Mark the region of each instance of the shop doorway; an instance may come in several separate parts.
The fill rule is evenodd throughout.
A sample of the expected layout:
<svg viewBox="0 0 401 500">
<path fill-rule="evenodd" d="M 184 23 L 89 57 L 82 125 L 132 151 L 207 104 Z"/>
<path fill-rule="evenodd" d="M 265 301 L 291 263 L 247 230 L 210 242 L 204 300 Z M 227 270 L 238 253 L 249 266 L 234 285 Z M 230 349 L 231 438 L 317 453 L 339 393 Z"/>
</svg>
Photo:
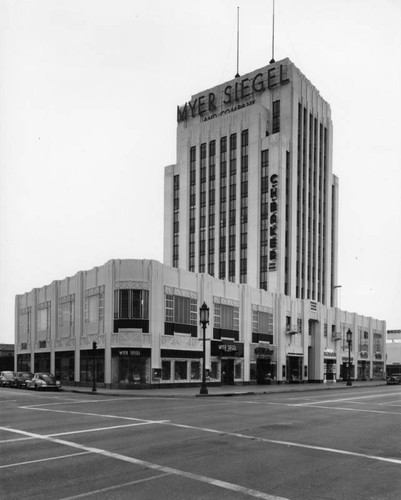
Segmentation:
<svg viewBox="0 0 401 500">
<path fill-rule="evenodd" d="M 256 367 L 257 367 L 256 374 L 257 384 L 261 385 L 270 383 L 272 378 L 271 366 L 270 359 L 268 358 L 257 358 L 257 362 Z"/>
<path fill-rule="evenodd" d="M 234 385 L 234 360 L 232 359 L 222 359 L 222 372 L 221 370 L 222 384 L 225 385 Z"/>
<path fill-rule="evenodd" d="M 302 381 L 303 361 L 303 356 L 287 356 L 286 370 L 287 376 L 287 381 L 291 383 L 298 383 Z"/>
</svg>

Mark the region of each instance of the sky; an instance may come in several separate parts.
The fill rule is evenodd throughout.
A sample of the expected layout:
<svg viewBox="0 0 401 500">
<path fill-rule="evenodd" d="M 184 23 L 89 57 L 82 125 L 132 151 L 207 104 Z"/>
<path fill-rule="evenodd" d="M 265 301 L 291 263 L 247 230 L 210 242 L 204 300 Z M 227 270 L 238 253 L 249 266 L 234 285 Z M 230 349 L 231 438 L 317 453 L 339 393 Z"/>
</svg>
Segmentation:
<svg viewBox="0 0 401 500">
<path fill-rule="evenodd" d="M 163 195 L 164 167 L 176 162 L 176 107 L 190 100 L 192 95 L 232 79 L 236 72 L 237 6 L 240 14 L 239 73 L 243 74 L 267 65 L 272 55 L 272 0 L 0 0 L 0 343 L 14 343 L 14 296 L 118 258 L 153 259 L 163 262 Z M 287 57 L 305 74 L 331 106 L 334 129 L 333 171 L 340 179 L 338 300 L 342 309 L 387 321 L 387 329 L 401 329 L 401 29 L 401 0 L 275 0 L 275 60 Z"/>
</svg>

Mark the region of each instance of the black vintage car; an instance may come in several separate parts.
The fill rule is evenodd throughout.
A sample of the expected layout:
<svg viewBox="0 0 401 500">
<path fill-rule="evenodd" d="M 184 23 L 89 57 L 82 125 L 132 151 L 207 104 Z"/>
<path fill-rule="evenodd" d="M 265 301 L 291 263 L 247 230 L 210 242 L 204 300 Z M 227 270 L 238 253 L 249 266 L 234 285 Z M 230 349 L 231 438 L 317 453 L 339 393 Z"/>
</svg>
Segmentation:
<svg viewBox="0 0 401 500">
<path fill-rule="evenodd" d="M 15 372 L 15 384 L 17 388 L 26 388 L 27 386 L 27 381 L 31 380 L 33 377 L 33 373 L 29 372 Z"/>
<path fill-rule="evenodd" d="M 401 373 L 395 373 L 388 377 L 387 378 L 387 384 L 390 385 L 396 385 L 401 384 Z"/>
</svg>

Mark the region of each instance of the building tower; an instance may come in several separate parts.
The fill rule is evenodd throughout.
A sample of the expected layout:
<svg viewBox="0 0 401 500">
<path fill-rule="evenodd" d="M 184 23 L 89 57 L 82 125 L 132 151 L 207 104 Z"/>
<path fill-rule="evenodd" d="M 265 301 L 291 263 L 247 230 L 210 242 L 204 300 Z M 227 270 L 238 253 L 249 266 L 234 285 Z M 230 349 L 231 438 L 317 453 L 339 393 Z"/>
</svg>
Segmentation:
<svg viewBox="0 0 401 500">
<path fill-rule="evenodd" d="M 318 91 L 289 59 L 284 59 L 193 96 L 190 101 L 177 108 L 177 164 L 165 167 L 164 264 L 195 272 L 206 273 L 218 278 L 302 299 L 308 299 L 330 306 L 336 306 L 334 290 L 337 274 L 337 259 L 338 179 L 332 174 L 332 127 L 330 106 L 321 97 Z"/>
</svg>

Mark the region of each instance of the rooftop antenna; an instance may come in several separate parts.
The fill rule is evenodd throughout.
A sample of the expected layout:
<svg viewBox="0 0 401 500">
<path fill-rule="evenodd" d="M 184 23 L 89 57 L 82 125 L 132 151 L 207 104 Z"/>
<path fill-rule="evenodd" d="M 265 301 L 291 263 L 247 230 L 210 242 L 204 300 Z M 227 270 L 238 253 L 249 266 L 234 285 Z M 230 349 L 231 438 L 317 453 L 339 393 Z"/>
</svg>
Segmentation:
<svg viewBox="0 0 401 500">
<path fill-rule="evenodd" d="M 235 76 L 235 78 L 236 78 L 240 77 L 239 70 L 239 7 L 237 7 L 237 72 Z"/>
<path fill-rule="evenodd" d="M 273 5 L 272 24 L 272 59 L 270 60 L 270 64 L 275 63 L 274 54 L 274 46 L 275 38 L 274 40 L 275 32 L 275 0 L 273 0 Z"/>
</svg>

